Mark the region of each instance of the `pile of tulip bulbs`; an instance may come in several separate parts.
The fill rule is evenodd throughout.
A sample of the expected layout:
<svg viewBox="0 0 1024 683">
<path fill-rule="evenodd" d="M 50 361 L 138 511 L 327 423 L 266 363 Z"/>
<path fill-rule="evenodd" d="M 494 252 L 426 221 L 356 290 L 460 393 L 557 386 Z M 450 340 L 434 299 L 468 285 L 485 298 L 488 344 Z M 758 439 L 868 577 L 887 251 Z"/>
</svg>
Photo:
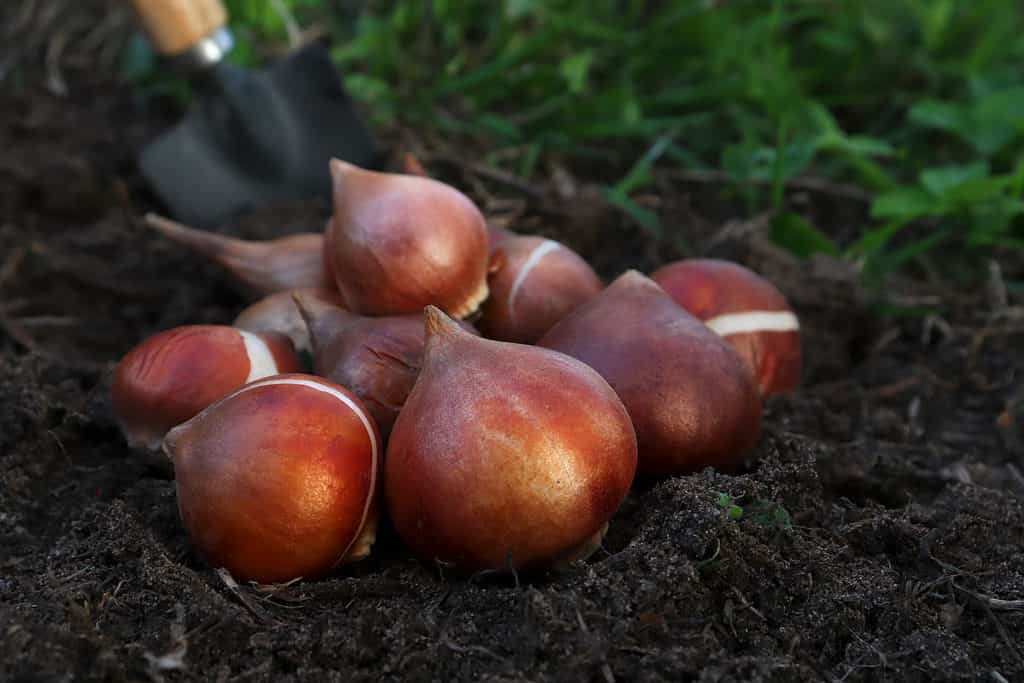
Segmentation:
<svg viewBox="0 0 1024 683">
<path fill-rule="evenodd" d="M 335 159 L 331 164 L 334 209 L 324 231 L 255 243 L 191 229 L 155 215 L 146 220 L 161 233 L 222 265 L 259 299 L 230 325 L 187 325 L 154 335 L 131 350 L 117 366 L 112 387 L 113 410 L 130 446 L 164 452 L 173 463 L 180 515 L 195 547 L 207 562 L 243 580 L 271 583 L 320 576 L 370 553 L 381 513 L 416 557 L 466 573 L 490 569 L 545 570 L 592 554 L 637 475 L 662 477 L 738 465 L 757 441 L 764 396 L 795 389 L 801 371 L 798 321 L 777 288 L 742 266 L 718 260 L 679 260 L 647 276 L 631 269 L 606 286 L 581 257 L 557 241 L 491 228 L 471 199 L 447 184 L 420 175 L 371 172 Z M 302 372 L 301 351 L 312 357 L 312 375 Z"/>
</svg>

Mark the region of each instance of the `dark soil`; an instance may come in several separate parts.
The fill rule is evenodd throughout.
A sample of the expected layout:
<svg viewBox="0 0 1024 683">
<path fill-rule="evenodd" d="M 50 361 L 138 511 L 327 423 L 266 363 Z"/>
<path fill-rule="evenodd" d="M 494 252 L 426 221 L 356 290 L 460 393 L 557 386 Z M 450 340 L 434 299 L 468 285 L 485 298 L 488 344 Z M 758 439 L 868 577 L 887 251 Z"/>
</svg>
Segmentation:
<svg viewBox="0 0 1024 683">
<path fill-rule="evenodd" d="M 395 539 L 385 534 L 374 557 L 331 578 L 268 590 L 231 586 L 194 556 L 177 515 L 174 484 L 127 449 L 110 415 L 109 372 L 120 355 L 150 333 L 184 323 L 229 322 L 245 303 L 223 274 L 149 233 L 138 218 L 153 205 L 132 166 L 133 151 L 166 121 L 141 109 L 123 88 L 82 83 L 66 98 L 31 88 L 5 93 L 0 114 L 0 628 L 0 681 L 133 680 L 258 681 L 693 680 L 1023 680 L 1024 672 L 1024 452 L 1022 398 L 1024 320 L 994 276 L 989 292 L 955 293 L 909 280 L 893 282 L 888 296 L 934 308 L 931 318 L 882 319 L 874 314 L 850 269 L 825 259 L 799 263 L 767 245 L 763 222 L 733 223 L 723 231 L 700 206 L 713 188 L 666 183 L 655 198 L 673 233 L 701 252 L 735 258 L 767 274 L 790 296 L 805 325 L 805 388 L 768 404 L 763 434 L 749 465 L 735 476 L 707 472 L 637 487 L 613 522 L 603 552 L 556 575 L 459 580 L 412 560 Z M 581 250 L 608 278 L 630 266 L 646 270 L 679 254 L 605 208 L 586 184 L 556 172 L 557 182 L 524 188 L 438 154 L 431 170 L 474 193 L 490 212 L 511 215 L 515 228 L 555 235 Z M 320 227 L 325 206 L 313 204 L 266 210 L 224 228 L 255 239 Z M 864 207 L 832 209 L 847 229 Z M 739 520 L 730 515 L 722 495 L 744 510 Z M 818 212 L 828 211 L 829 201 L 812 198 Z"/>
</svg>

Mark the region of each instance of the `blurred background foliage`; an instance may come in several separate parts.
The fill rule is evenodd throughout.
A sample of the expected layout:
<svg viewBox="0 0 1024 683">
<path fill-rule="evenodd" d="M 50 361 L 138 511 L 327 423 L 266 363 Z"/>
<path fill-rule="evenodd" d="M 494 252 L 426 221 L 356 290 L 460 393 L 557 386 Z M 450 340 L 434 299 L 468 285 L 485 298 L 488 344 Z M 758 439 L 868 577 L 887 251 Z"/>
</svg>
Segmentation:
<svg viewBox="0 0 1024 683">
<path fill-rule="evenodd" d="M 233 58 L 249 65 L 303 38 L 327 36 L 350 89 L 380 126 L 397 125 L 470 141 L 488 151 L 483 161 L 526 178 L 536 173 L 541 162 L 552 154 L 577 168 L 597 168 L 608 198 L 644 229 L 660 234 L 670 228 L 632 198 L 666 170 L 713 179 L 720 191 L 734 194 L 737 213 L 748 215 L 774 209 L 772 238 L 801 257 L 822 251 L 852 259 L 870 281 L 911 264 L 926 264 L 940 252 L 957 254 L 950 275 L 968 281 L 993 254 L 1024 248 L 1024 68 L 1024 11 L 1007 0 L 411 0 L 354 2 L 319 0 L 229 0 L 239 46 Z M 862 228 L 841 235 L 788 209 L 785 189 L 807 178 L 867 206 Z M 140 56 L 127 63 L 144 80 L 148 68 Z"/>
</svg>

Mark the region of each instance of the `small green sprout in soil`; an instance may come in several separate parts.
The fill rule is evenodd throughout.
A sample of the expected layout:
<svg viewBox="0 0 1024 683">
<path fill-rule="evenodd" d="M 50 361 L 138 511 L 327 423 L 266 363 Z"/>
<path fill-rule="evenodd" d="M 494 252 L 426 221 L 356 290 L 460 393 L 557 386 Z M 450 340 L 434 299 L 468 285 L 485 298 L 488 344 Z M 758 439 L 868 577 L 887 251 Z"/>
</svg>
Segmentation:
<svg viewBox="0 0 1024 683">
<path fill-rule="evenodd" d="M 741 519 L 744 513 L 744 509 L 735 503 L 730 495 L 721 491 L 717 498 L 717 504 L 726 511 L 730 519 L 737 520 Z"/>
<path fill-rule="evenodd" d="M 740 506 L 735 498 L 724 492 L 719 492 L 716 499 L 717 505 L 723 509 L 731 520 L 739 520 L 745 517 L 755 523 L 763 526 L 770 527 L 780 530 L 787 530 L 793 527 L 790 514 L 786 508 L 777 502 L 758 499 L 745 506 Z"/>
</svg>

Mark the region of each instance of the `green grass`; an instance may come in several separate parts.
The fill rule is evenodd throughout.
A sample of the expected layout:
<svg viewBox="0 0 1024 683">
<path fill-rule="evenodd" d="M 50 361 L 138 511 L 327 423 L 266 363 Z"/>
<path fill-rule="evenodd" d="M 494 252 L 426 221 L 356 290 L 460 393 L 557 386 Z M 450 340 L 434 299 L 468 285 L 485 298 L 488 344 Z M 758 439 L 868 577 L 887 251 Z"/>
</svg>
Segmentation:
<svg viewBox="0 0 1024 683">
<path fill-rule="evenodd" d="M 1024 14 L 1007 0 L 651 0 L 401 0 L 368 3 L 357 16 L 332 14 L 327 8 L 345 3 L 287 0 L 300 23 L 319 22 L 335 36 L 334 57 L 346 75 L 347 86 L 382 123 L 395 122 L 457 138 L 472 138 L 492 151 L 488 162 L 520 175 L 531 176 L 539 160 L 553 154 L 581 168 L 599 168 L 608 181 L 607 196 L 643 229 L 661 234 L 670 228 L 630 198 L 651 183 L 656 168 L 715 172 L 724 179 L 720 191 L 734 194 L 738 211 L 751 215 L 774 208 L 773 239 L 802 257 L 819 252 L 841 254 L 861 265 L 868 279 L 920 263 L 954 247 L 968 274 L 998 251 L 1024 248 L 1024 68 Z M 786 184 L 803 177 L 863 188 L 870 200 L 870 219 L 856 235 L 838 239 L 828 225 L 815 226 L 786 208 Z M 283 39 L 283 23 L 267 2 L 236 0 L 230 4 L 242 37 L 241 59 L 251 58 L 259 41 Z"/>
</svg>

